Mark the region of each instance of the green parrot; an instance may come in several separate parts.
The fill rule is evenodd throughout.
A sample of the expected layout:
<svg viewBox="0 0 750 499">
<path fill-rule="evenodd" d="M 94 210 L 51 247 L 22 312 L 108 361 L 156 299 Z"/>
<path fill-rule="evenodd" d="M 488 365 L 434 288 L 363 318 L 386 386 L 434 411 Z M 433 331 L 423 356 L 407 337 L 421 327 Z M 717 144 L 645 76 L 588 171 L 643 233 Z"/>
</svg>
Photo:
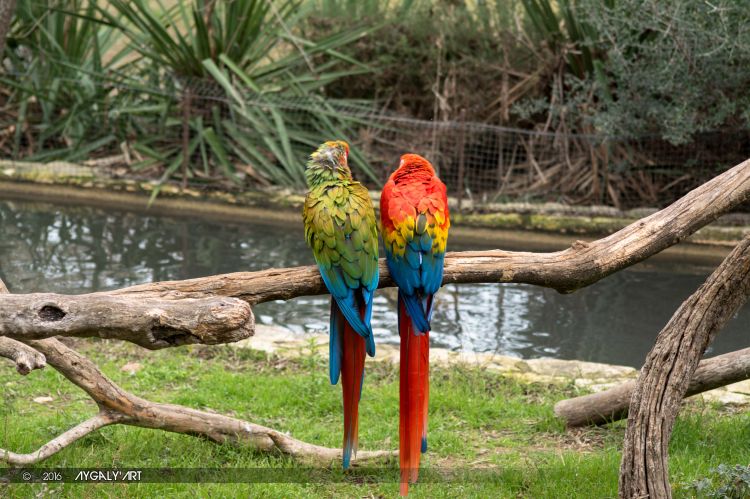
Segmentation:
<svg viewBox="0 0 750 499">
<path fill-rule="evenodd" d="M 375 346 L 371 323 L 373 300 L 379 277 L 377 224 L 372 203 L 367 189 L 353 178 L 348 163 L 349 145 L 342 141 L 324 142 L 310 157 L 305 173 L 309 190 L 303 209 L 306 242 L 312 250 L 324 283 L 331 294 L 329 376 L 332 384 L 336 384 L 341 375 L 342 380 L 344 417 L 343 468 L 349 468 L 352 452 L 356 453 L 358 438 L 358 406 L 361 395 L 364 373 L 365 353 L 374 356 Z"/>
</svg>

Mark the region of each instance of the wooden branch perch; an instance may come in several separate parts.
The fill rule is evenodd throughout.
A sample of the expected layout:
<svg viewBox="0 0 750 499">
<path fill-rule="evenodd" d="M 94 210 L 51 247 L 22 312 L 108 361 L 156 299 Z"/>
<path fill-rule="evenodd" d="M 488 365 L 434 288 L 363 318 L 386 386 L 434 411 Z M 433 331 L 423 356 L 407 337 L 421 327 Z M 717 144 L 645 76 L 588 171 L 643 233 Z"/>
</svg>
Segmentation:
<svg viewBox="0 0 750 499">
<path fill-rule="evenodd" d="M 33 370 L 45 368 L 46 360 L 42 354 L 22 343 L 10 338 L 0 337 L 0 356 L 15 362 L 18 373 L 25 376 Z"/>
<path fill-rule="evenodd" d="M 717 333 L 734 314 L 750 295 L 750 235 L 734 249 L 698 290 L 683 303 L 660 333 L 641 370 L 631 400 L 620 471 L 619 493 L 622 498 L 637 498 L 648 497 L 652 499 L 671 498 L 671 491 L 668 478 L 668 445 L 674 423 L 682 401 L 701 357 Z"/>
<path fill-rule="evenodd" d="M 92 295 L 76 295 L 70 296 L 45 293 L 32 294 L 1 294 L 0 301 L 0 336 L 8 336 L 17 339 L 40 339 L 59 335 L 68 336 L 112 338 L 129 341 L 150 349 L 155 349 L 195 343 L 212 344 L 232 342 L 249 337 L 254 333 L 254 316 L 248 304 L 236 298 L 216 297 L 176 300 L 122 296 Z"/>
<path fill-rule="evenodd" d="M 92 431 L 107 425 L 117 423 L 163 430 L 207 438 L 218 443 L 228 443 L 245 444 L 259 451 L 269 452 L 275 451 L 298 458 L 328 463 L 342 457 L 342 450 L 319 446 L 300 441 L 276 430 L 231 417 L 197 410 L 178 405 L 152 402 L 131 394 L 110 380 L 88 359 L 54 338 L 40 340 L 27 340 L 29 345 L 46 356 L 48 363 L 73 383 L 85 391 L 100 407 L 100 414 L 66 432 L 42 447 L 36 454 L 19 454 L 0 450 L 0 456 L 10 465 L 20 465 L 33 464 L 49 457 Z M 397 455 L 390 451 L 360 451 L 356 457 L 358 462 Z"/>
<path fill-rule="evenodd" d="M 619 420 L 627 417 L 631 397 L 636 385 L 636 380 L 630 380 L 608 390 L 560 401 L 554 407 L 555 414 L 564 419 L 568 427 L 603 424 Z M 750 379 L 750 347 L 711 358 L 702 360 L 690 382 L 685 395 L 687 397 L 733 383 Z"/>
<path fill-rule="evenodd" d="M 692 191 L 668 207 L 632 224 L 609 236 L 593 242 L 577 241 L 567 250 L 549 253 L 499 251 L 449 252 L 445 258 L 444 283 L 525 283 L 549 287 L 562 292 L 571 292 L 594 283 L 613 273 L 643 260 L 681 241 L 722 214 L 750 199 L 750 159 L 738 165 Z M 170 281 L 138 285 L 105 293 L 110 295 L 173 298 L 195 298 L 220 295 L 241 298 L 252 304 L 281 299 L 285 300 L 300 296 L 323 294 L 327 292 L 315 266 L 235 273 L 178 281 Z M 383 259 L 380 260 L 380 288 L 394 286 Z"/>
<path fill-rule="evenodd" d="M 92 362 L 50 336 L 56 335 L 89 336 L 124 339 L 149 348 L 160 348 L 189 343 L 219 343 L 236 340 L 253 334 L 254 318 L 249 306 L 231 298 L 239 298 L 251 304 L 306 295 L 324 294 L 326 290 L 316 268 L 310 266 L 230 274 L 181 281 L 146 284 L 109 292 L 70 296 L 48 294 L 4 295 L 5 288 L 0 281 L 0 316 L 10 318 L 0 325 L 0 335 L 18 339 L 46 357 L 48 363 L 91 396 L 101 408 L 98 415 L 63 434 L 41 448 L 33 456 L 0 451 L 9 464 L 29 464 L 50 456 L 88 433 L 108 424 L 121 423 L 200 436 L 219 442 L 244 442 L 263 452 L 274 450 L 294 456 L 328 461 L 341 457 L 341 451 L 305 443 L 272 429 L 237 419 L 174 405 L 151 402 L 128 393 L 108 379 Z M 750 164 L 748 160 L 694 190 L 667 208 L 602 239 L 589 243 L 577 241 L 567 250 L 551 253 L 536 253 L 497 251 L 450 253 L 446 256 L 444 283 L 516 282 L 546 286 L 562 292 L 571 292 L 588 285 L 677 243 L 722 214 L 750 199 Z M 690 317 L 685 326 L 706 326 L 686 310 L 684 304 L 675 317 Z M 394 286 L 385 264 L 380 261 L 380 287 Z M 359 460 L 396 455 L 389 451 L 359 452 Z M 730 307 L 726 303 L 717 307 L 716 317 Z M 648 379 L 648 361 L 641 378 Z M 636 404 L 633 413 L 640 414 Z"/>
<path fill-rule="evenodd" d="M 234 418 L 192 409 L 178 405 L 155 403 L 130 394 L 106 377 L 90 360 L 53 338 L 38 340 L 24 340 L 23 348 L 48 359 L 50 365 L 83 390 L 96 402 L 100 409 L 99 414 L 58 436 L 33 453 L 20 454 L 0 449 L 0 459 L 10 465 L 20 466 L 33 464 L 48 458 L 88 434 L 110 424 L 126 424 L 169 431 L 207 438 L 216 442 L 229 442 L 247 444 L 259 451 L 276 451 L 296 457 L 321 462 L 329 462 L 342 457 L 341 450 L 314 445 L 293 438 L 276 430 Z M 397 455 L 395 451 L 360 451 L 356 457 L 358 462 Z M 8 290 L 0 279 L 0 296 L 7 297 Z M 8 338 L 0 338 L 0 344 L 19 343 Z M 240 303 L 249 310 L 249 306 L 245 302 Z"/>
<path fill-rule="evenodd" d="M 35 339 L 58 335 L 75 336 L 95 336 L 127 340 L 152 349 L 192 343 L 216 344 L 236 341 L 253 334 L 254 321 L 251 309 L 225 297 L 241 298 L 251 304 L 306 295 L 323 294 L 326 290 L 316 266 L 226 274 L 188 280 L 145 284 L 113 291 L 71 296 L 47 294 L 0 295 L 0 315 L 11 319 L 0 324 L 0 336 Z M 669 207 L 602 239 L 589 243 L 577 241 L 567 250 L 549 253 L 494 251 L 448 253 L 445 262 L 444 283 L 521 282 L 550 287 L 562 292 L 570 292 L 593 283 L 612 273 L 638 262 L 680 241 L 725 212 L 750 198 L 750 159 L 692 191 Z M 380 261 L 380 287 L 394 286 L 385 263 Z"/>
</svg>

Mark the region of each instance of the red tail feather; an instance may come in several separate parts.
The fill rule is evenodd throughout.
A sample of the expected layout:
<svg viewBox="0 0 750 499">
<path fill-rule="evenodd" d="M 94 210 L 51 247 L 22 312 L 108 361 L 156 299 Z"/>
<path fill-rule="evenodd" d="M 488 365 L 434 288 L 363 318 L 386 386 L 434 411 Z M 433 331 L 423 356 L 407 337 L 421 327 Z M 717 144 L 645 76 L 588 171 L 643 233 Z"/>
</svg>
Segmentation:
<svg viewBox="0 0 750 499">
<path fill-rule="evenodd" d="M 343 458 L 344 468 L 348 468 L 350 459 L 352 453 L 356 455 L 358 444 L 358 409 L 362 388 L 366 350 L 365 340 L 359 335 L 345 322 L 342 344 L 341 379 L 343 394 L 344 424 Z"/>
<path fill-rule="evenodd" d="M 399 332 L 401 340 L 400 361 L 400 420 L 399 435 L 400 441 L 401 495 L 408 495 L 408 482 L 417 482 L 423 438 L 426 438 L 427 409 L 428 397 L 429 351 L 429 333 L 415 335 L 412 322 L 406 312 L 404 303 L 399 299 Z"/>
</svg>

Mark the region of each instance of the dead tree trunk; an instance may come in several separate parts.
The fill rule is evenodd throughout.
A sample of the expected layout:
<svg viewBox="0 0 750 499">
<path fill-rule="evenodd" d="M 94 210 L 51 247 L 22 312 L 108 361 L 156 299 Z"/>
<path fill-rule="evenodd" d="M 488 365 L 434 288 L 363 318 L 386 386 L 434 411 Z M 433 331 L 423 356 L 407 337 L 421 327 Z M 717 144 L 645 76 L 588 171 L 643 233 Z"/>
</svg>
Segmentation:
<svg viewBox="0 0 750 499">
<path fill-rule="evenodd" d="M 622 419 L 627 417 L 631 398 L 636 385 L 636 380 L 631 380 L 610 389 L 600 392 L 560 401 L 554 407 L 555 414 L 565 420 L 567 427 L 604 424 Z M 685 396 L 687 397 L 733 383 L 750 379 L 750 347 L 738 351 L 732 352 L 701 361 L 689 385 Z"/>
<path fill-rule="evenodd" d="M 96 402 L 100 409 L 98 414 L 49 442 L 33 453 L 21 454 L 0 450 L 0 459 L 12 465 L 30 465 L 47 458 L 91 432 L 111 424 L 125 424 L 174 432 L 206 438 L 218 443 L 242 443 L 260 451 L 270 452 L 274 451 L 300 458 L 326 464 L 341 457 L 341 450 L 318 446 L 298 440 L 276 430 L 228 416 L 197 410 L 178 405 L 153 402 L 136 396 L 124 390 L 109 379 L 88 359 L 55 339 L 51 338 L 43 340 L 29 340 L 27 344 L 45 355 L 49 364 L 84 391 Z M 358 462 L 395 455 L 391 451 L 360 451 L 357 455 Z"/>
<path fill-rule="evenodd" d="M 668 445 L 672 429 L 683 398 L 701 357 L 717 333 L 746 300 L 750 292 L 750 235 L 740 243 L 697 291 L 683 303 L 659 335 L 640 373 L 632 396 L 620 472 L 619 493 L 622 498 L 642 498 L 659 499 L 672 497 L 668 477 Z"/>
</svg>

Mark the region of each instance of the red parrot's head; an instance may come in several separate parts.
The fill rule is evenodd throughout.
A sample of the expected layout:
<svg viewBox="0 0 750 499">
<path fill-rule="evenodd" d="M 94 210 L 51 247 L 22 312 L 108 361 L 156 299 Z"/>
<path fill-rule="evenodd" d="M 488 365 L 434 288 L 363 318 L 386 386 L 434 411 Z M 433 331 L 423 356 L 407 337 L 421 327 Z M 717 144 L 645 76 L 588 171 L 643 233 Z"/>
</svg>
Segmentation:
<svg viewBox="0 0 750 499">
<path fill-rule="evenodd" d="M 429 161 L 423 157 L 419 155 L 411 153 L 402 155 L 398 169 L 392 175 L 393 180 L 397 183 L 403 179 L 413 180 L 411 179 L 422 178 L 429 179 L 435 176 L 435 170 Z"/>
</svg>

